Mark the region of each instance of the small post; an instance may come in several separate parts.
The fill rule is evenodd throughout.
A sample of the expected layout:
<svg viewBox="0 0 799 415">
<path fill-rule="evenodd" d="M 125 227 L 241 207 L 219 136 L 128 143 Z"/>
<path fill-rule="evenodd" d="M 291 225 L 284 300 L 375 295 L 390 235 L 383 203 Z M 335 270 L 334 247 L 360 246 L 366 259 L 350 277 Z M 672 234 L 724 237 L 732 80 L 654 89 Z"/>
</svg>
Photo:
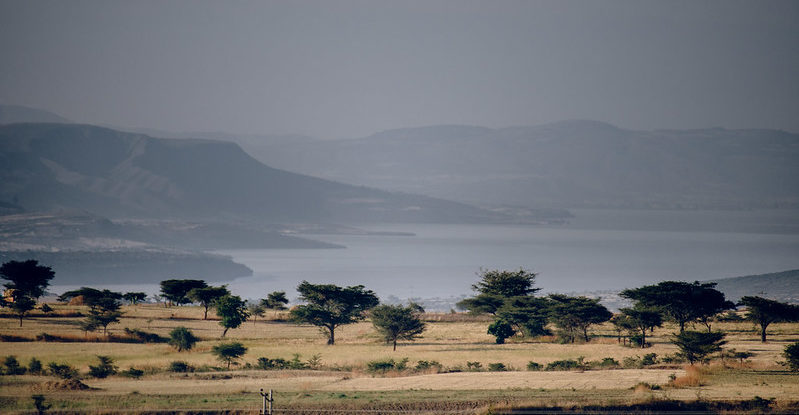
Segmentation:
<svg viewBox="0 0 799 415">
<path fill-rule="evenodd" d="M 273 391 L 270 389 L 268 393 L 264 393 L 264 389 L 260 389 L 260 394 L 263 400 L 262 403 L 262 409 L 260 413 L 262 415 L 273 415 L 272 402 L 273 404 Z M 268 407 L 267 405 L 268 402 Z"/>
</svg>

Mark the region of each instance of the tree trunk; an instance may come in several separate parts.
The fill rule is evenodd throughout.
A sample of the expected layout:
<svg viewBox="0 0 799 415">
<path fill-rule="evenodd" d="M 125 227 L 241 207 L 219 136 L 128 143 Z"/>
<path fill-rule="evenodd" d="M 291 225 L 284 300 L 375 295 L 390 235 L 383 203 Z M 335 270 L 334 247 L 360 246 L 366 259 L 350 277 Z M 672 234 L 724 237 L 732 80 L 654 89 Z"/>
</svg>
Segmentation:
<svg viewBox="0 0 799 415">
<path fill-rule="evenodd" d="M 766 329 L 768 325 L 769 324 L 762 324 L 761 322 L 761 341 L 762 343 L 766 343 Z"/>
<path fill-rule="evenodd" d="M 587 334 L 587 327 L 583 327 L 583 331 L 584 339 L 586 343 L 589 342 L 589 338 Z"/>
<path fill-rule="evenodd" d="M 334 345 L 335 337 L 334 330 L 336 329 L 332 327 L 328 327 L 329 333 L 329 337 L 327 343 L 327 345 Z"/>
<path fill-rule="evenodd" d="M 221 337 L 223 337 L 224 338 L 226 334 L 229 329 L 230 328 L 226 327 L 225 328 L 223 332 Z"/>
<path fill-rule="evenodd" d="M 685 322 L 683 321 L 679 321 L 680 332 L 681 334 L 684 333 L 685 329 Z"/>
<path fill-rule="evenodd" d="M 205 306 L 204 313 L 204 315 L 203 320 L 207 320 L 208 306 Z"/>
<path fill-rule="evenodd" d="M 398 340 L 394 339 L 393 344 L 393 351 L 396 351 L 397 341 Z"/>
<path fill-rule="evenodd" d="M 19 327 L 22 327 L 23 316 L 21 313 L 19 316 Z"/>
<path fill-rule="evenodd" d="M 646 346 L 646 329 L 642 330 L 641 347 L 641 348 L 645 348 Z"/>
</svg>

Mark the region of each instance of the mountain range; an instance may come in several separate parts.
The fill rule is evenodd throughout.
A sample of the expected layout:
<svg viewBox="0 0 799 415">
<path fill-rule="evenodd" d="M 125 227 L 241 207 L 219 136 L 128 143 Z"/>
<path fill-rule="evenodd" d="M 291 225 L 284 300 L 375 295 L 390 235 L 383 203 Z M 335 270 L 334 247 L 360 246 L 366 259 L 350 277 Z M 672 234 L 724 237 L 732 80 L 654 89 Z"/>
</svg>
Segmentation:
<svg viewBox="0 0 799 415">
<path fill-rule="evenodd" d="M 318 140 L 305 137 L 268 136 L 263 137 L 219 135 L 221 139 L 236 140 L 250 154 L 269 165 L 328 179 L 391 190 L 422 194 L 484 206 L 501 205 L 560 208 L 744 209 L 749 208 L 794 208 L 799 206 L 799 135 L 777 130 L 734 130 L 722 129 L 634 131 L 595 121 L 574 120 L 543 125 L 494 129 L 482 127 L 453 125 L 389 130 L 364 138 L 340 140 Z"/>
<path fill-rule="evenodd" d="M 345 223 L 390 222 L 489 222 L 507 220 L 502 214 L 436 198 L 383 191 L 316 178 L 266 166 L 248 155 L 236 143 L 202 139 L 164 139 L 88 125 L 49 123 L 19 123 L 0 126 L 0 191 L 0 208 L 8 213 L 68 209 L 82 210 L 113 218 L 121 217 L 204 220 L 219 222 L 252 221 L 263 223 L 292 222 Z"/>
</svg>

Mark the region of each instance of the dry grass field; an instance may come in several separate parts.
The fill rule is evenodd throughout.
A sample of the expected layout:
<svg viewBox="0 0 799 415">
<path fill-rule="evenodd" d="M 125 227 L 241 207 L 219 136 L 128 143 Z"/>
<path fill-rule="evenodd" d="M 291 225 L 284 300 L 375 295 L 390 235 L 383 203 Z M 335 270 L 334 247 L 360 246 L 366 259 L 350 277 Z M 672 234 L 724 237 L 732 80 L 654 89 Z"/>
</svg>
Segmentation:
<svg viewBox="0 0 799 415">
<path fill-rule="evenodd" d="M 484 414 L 489 408 L 620 405 L 669 400 L 694 401 L 747 401 L 756 398 L 773 399 L 772 408 L 792 408 L 799 396 L 799 376 L 779 364 L 784 346 L 799 339 L 799 324 L 775 324 L 769 328 L 769 343 L 761 344 L 750 323 L 715 323 L 714 328 L 727 332 L 727 347 L 756 354 L 745 362 L 717 361 L 697 369 L 674 363 L 632 367 L 631 360 L 655 352 L 659 359 L 678 351 L 668 340 L 675 327 L 669 326 L 655 330 L 650 348 L 642 349 L 619 345 L 610 325 L 596 327 L 592 341 L 584 344 L 559 344 L 554 338 L 514 339 L 500 346 L 486 332 L 487 320 L 463 315 L 427 315 L 428 330 L 414 343 L 401 343 L 395 352 L 378 338 L 369 321 L 339 328 L 334 346 L 326 346 L 324 335 L 315 327 L 290 324 L 281 313 L 269 312 L 265 320 L 249 321 L 220 340 L 222 329 L 214 319 L 203 321 L 200 307 L 128 306 L 120 323 L 108 327 L 115 336 L 124 336 L 123 328 L 137 329 L 166 336 L 173 327 L 186 326 L 202 339 L 191 351 L 178 352 L 165 343 L 138 343 L 106 342 L 102 334 L 81 332 L 77 312 L 86 312 L 79 306 L 52 305 L 56 312 L 49 316 L 36 314 L 24 320 L 22 328 L 11 315 L 0 319 L 0 335 L 17 337 L 16 341 L 0 342 L 0 357 L 13 355 L 25 366 L 33 356 L 44 362 L 67 363 L 79 369 L 89 390 L 61 390 L 53 376 L 16 375 L 0 377 L 0 407 L 6 412 L 33 411 L 31 395 L 42 394 L 53 406 L 49 412 L 89 412 L 187 410 L 232 410 L 257 412 L 261 401 L 259 388 L 276 390 L 276 407 L 286 409 L 358 409 L 430 411 L 473 411 Z M 587 363 L 609 358 L 628 363 L 626 368 L 561 371 L 527 371 L 528 361 L 544 365 L 557 360 L 582 358 Z M 121 371 L 133 367 L 146 372 L 140 379 L 115 376 L 100 380 L 85 375 L 98 354 L 110 356 Z M 231 340 L 241 341 L 249 350 L 235 369 L 223 370 L 210 351 L 214 345 Z M 258 370 L 258 357 L 293 359 L 296 353 L 303 362 L 317 355 L 317 370 Z M 367 362 L 384 359 L 405 360 L 409 369 L 376 374 L 367 372 Z M 199 369 L 192 373 L 175 373 L 165 370 L 171 362 L 179 360 Z M 418 361 L 436 361 L 441 367 L 413 370 Z M 43 332 L 69 341 L 32 341 Z M 486 371 L 490 363 L 502 363 L 508 371 Z M 466 362 L 480 362 L 481 371 L 470 371 Z"/>
</svg>

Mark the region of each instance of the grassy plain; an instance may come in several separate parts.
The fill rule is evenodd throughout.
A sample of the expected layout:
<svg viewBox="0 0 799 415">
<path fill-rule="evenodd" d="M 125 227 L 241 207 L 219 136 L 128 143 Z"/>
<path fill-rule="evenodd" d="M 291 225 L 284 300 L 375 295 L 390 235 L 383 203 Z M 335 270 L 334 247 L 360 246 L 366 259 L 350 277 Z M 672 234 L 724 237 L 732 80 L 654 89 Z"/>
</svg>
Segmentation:
<svg viewBox="0 0 799 415">
<path fill-rule="evenodd" d="M 260 406 L 259 388 L 276 390 L 276 407 L 300 409 L 389 409 L 484 412 L 490 407 L 532 406 L 537 407 L 635 404 L 660 400 L 681 400 L 742 401 L 760 397 L 774 400 L 773 406 L 788 408 L 799 397 L 799 376 L 779 365 L 786 344 L 799 340 L 799 324 L 773 324 L 769 329 L 769 343 L 761 344 L 751 323 L 715 323 L 714 328 L 728 332 L 726 348 L 756 353 L 748 362 L 726 361 L 686 372 L 684 364 L 657 364 L 640 368 L 557 372 L 525 370 L 529 361 L 545 365 L 556 360 L 583 358 L 587 363 L 610 357 L 620 362 L 654 352 L 661 358 L 677 351 L 667 340 L 677 328 L 670 326 L 654 330 L 651 348 L 641 349 L 619 345 L 610 324 L 595 328 L 593 341 L 583 344 L 558 344 L 554 338 L 514 339 L 503 345 L 497 345 L 486 332 L 486 320 L 463 315 L 427 314 L 428 328 L 421 340 L 400 344 L 396 352 L 379 339 L 368 321 L 339 328 L 334 346 L 326 346 L 324 336 L 316 327 L 296 325 L 285 321 L 285 314 L 269 312 L 265 320 L 249 321 L 220 340 L 222 329 L 214 319 L 203 321 L 200 307 L 128 306 L 120 323 L 109 327 L 114 334 L 122 336 L 125 326 L 166 336 L 173 327 L 186 326 L 202 339 L 190 352 L 178 352 L 165 343 L 108 343 L 101 334 L 83 333 L 78 325 L 83 307 L 56 305 L 54 316 L 35 315 L 24 320 L 22 328 L 14 318 L 0 318 L 0 334 L 32 339 L 42 332 L 68 339 L 72 342 L 21 341 L 0 343 L 0 356 L 14 355 L 24 366 L 33 356 L 46 362 L 68 363 L 86 374 L 89 364 L 96 364 L 96 355 L 109 355 L 121 370 L 133 367 L 146 371 L 140 380 L 115 376 L 104 379 L 83 378 L 83 382 L 93 389 L 81 391 L 52 389 L 53 377 L 25 375 L 0 377 L 0 404 L 7 412 L 32 410 L 31 394 L 43 393 L 55 410 L 76 412 L 187 410 L 236 410 L 257 412 Z M 223 371 L 210 352 L 213 345 L 235 339 L 249 348 L 237 370 Z M 296 353 L 302 362 L 318 354 L 321 363 L 318 370 L 290 370 L 268 371 L 255 369 L 258 357 L 292 359 Z M 368 361 L 407 358 L 412 369 L 418 361 L 437 361 L 443 369 L 431 369 L 371 374 L 366 371 Z M 202 369 L 193 373 L 171 373 L 164 369 L 176 359 Z M 485 372 L 490 363 L 502 363 L 511 371 Z M 467 362 L 481 362 L 482 371 L 467 371 Z"/>
</svg>

